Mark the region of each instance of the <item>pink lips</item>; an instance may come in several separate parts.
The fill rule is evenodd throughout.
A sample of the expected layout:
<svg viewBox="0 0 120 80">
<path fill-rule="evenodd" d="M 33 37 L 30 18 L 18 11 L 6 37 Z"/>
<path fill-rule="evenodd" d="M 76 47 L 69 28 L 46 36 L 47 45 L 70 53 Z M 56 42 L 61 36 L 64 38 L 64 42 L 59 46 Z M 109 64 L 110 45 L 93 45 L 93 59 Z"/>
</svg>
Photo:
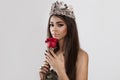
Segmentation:
<svg viewBox="0 0 120 80">
<path fill-rule="evenodd" d="M 52 34 L 53 37 L 58 37 L 60 35 L 56 34 Z"/>
</svg>

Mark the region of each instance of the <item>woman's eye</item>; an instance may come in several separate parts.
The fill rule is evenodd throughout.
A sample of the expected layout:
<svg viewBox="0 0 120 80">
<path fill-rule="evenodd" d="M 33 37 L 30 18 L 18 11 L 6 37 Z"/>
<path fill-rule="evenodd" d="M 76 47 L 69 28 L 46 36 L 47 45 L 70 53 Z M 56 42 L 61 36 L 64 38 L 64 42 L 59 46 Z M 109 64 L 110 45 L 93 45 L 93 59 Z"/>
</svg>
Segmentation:
<svg viewBox="0 0 120 80">
<path fill-rule="evenodd" d="M 53 24 L 49 24 L 50 28 L 51 27 L 55 26 Z"/>
<path fill-rule="evenodd" d="M 64 26 L 64 24 L 58 24 L 58 27 L 60 27 Z"/>
</svg>

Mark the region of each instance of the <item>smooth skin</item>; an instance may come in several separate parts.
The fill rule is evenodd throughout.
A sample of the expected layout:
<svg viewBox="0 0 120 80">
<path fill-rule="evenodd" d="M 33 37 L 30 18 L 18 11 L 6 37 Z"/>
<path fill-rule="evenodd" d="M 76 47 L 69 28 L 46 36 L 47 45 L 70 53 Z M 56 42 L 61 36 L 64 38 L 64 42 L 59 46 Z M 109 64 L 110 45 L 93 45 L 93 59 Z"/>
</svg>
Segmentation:
<svg viewBox="0 0 120 80">
<path fill-rule="evenodd" d="M 46 51 L 45 55 L 46 59 L 45 63 L 42 68 L 41 67 L 39 74 L 40 72 L 40 77 L 41 79 L 39 80 L 44 80 L 43 78 L 45 74 L 49 69 L 50 66 L 55 70 L 58 75 L 59 79 L 60 80 L 69 80 L 69 79 L 65 71 L 65 65 L 64 56 L 63 58 L 64 51 L 62 50 L 63 44 L 64 39 L 67 33 L 67 26 L 63 20 L 55 16 L 52 16 L 50 20 L 50 31 L 52 35 L 52 37 L 57 38 L 59 41 L 60 50 L 55 54 L 52 50 L 48 51 Z M 88 80 L 88 54 L 84 51 L 80 49 L 78 52 L 78 55 L 76 65 L 76 80 Z M 51 66 L 46 65 L 48 62 L 50 65 Z"/>
</svg>

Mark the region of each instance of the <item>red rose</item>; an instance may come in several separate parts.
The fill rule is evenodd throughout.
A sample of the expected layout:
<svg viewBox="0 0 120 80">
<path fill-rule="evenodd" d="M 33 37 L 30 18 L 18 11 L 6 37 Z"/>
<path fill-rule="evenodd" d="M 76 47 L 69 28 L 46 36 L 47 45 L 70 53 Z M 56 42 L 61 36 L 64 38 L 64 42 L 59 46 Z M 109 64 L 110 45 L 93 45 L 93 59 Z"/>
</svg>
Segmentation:
<svg viewBox="0 0 120 80">
<path fill-rule="evenodd" d="M 47 47 L 50 48 L 55 48 L 57 45 L 58 39 L 54 38 L 47 38 L 45 42 L 46 44 L 47 42 Z"/>
</svg>

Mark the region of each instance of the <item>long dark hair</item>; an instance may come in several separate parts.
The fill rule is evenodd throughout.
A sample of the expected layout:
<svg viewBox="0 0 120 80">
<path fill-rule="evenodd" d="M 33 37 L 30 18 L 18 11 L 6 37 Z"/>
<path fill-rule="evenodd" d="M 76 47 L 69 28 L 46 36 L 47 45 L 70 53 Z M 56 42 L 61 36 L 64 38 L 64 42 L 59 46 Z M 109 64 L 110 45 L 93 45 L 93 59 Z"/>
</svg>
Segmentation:
<svg viewBox="0 0 120 80">
<path fill-rule="evenodd" d="M 50 25 L 49 27 L 50 22 L 50 18 L 53 16 L 59 17 L 60 18 L 66 23 L 67 27 L 67 34 L 64 40 L 64 48 L 63 46 L 65 53 L 64 54 L 65 62 L 65 66 L 66 72 L 70 80 L 76 80 L 76 64 L 78 52 L 80 48 L 79 41 L 78 33 L 75 20 L 66 16 L 62 15 L 51 15 L 48 22 L 48 26 L 47 35 L 48 37 L 52 37 L 51 33 L 50 32 Z"/>
</svg>

